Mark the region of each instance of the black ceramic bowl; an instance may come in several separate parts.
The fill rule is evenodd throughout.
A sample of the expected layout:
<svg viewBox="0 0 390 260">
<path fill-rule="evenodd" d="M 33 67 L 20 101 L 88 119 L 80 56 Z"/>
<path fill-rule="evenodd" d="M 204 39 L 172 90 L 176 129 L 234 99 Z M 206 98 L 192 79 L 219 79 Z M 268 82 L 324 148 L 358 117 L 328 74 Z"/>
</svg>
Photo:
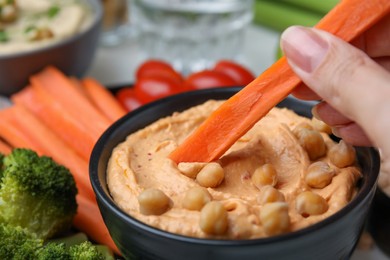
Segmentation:
<svg viewBox="0 0 390 260">
<path fill-rule="evenodd" d="M 376 244 L 386 255 L 390 257 L 390 198 L 382 189 L 378 188 L 376 192 L 371 210 L 369 215 L 368 222 L 368 230 L 371 234 Z"/>
<path fill-rule="evenodd" d="M 238 88 L 221 88 L 190 92 L 167 98 L 145 106 L 127 115 L 112 125 L 101 137 L 94 148 L 90 162 L 90 177 L 102 215 L 113 239 L 124 256 L 128 259 L 187 259 L 222 259 L 226 260 L 233 259 L 346 259 L 352 254 L 361 232 L 375 192 L 379 165 L 379 158 L 375 150 L 367 148 L 357 148 L 358 159 L 364 174 L 360 184 L 360 190 L 355 198 L 346 207 L 323 221 L 301 230 L 283 235 L 267 238 L 248 240 L 216 240 L 187 237 L 166 232 L 147 225 L 129 216 L 116 205 L 111 197 L 107 187 L 106 178 L 107 163 L 114 147 L 125 139 L 125 137 L 133 132 L 146 126 L 160 118 L 171 114 L 175 111 L 181 111 L 210 99 L 226 99 L 238 91 Z M 287 98 L 278 105 L 291 108 L 300 114 L 308 116 L 310 112 L 310 106 L 291 98 Z"/>
<path fill-rule="evenodd" d="M 83 76 L 92 62 L 98 45 L 102 19 L 103 15 L 103 11 L 100 0 L 84 0 L 87 5 L 91 8 L 93 17 L 90 25 L 82 31 L 73 36 L 43 47 L 14 53 L 0 55 L 0 95 L 9 95 L 16 92 L 24 87 L 28 82 L 29 77 L 33 74 L 38 72 L 48 65 L 55 66 L 68 75 L 79 77 Z"/>
</svg>

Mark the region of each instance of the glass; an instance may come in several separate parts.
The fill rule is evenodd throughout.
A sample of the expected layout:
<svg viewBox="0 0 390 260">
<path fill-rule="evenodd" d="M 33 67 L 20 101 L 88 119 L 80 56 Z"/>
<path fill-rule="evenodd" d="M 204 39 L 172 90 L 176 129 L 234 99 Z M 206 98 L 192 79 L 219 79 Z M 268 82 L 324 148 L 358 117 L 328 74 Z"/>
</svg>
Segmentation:
<svg viewBox="0 0 390 260">
<path fill-rule="evenodd" d="M 100 41 L 103 46 L 115 46 L 123 42 L 127 38 L 131 35 L 131 31 L 129 19 L 130 7 L 130 0 L 101 0 L 104 12 L 103 16 L 102 27 L 102 32 Z"/>
<path fill-rule="evenodd" d="M 134 25 L 138 32 L 138 39 L 146 58 L 159 58 L 171 62 L 175 68 L 185 74 L 189 73 L 210 67 L 219 59 L 237 59 L 240 54 L 240 50 L 243 46 L 243 41 L 245 37 L 245 29 L 253 18 L 253 0 L 133 0 L 134 18 Z"/>
</svg>

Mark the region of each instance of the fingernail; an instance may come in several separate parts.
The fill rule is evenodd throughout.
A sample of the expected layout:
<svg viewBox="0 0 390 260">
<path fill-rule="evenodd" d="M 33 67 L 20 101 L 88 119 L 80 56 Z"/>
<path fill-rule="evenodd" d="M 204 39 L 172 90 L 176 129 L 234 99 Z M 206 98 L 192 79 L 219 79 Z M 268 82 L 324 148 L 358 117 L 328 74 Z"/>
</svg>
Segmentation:
<svg viewBox="0 0 390 260">
<path fill-rule="evenodd" d="M 281 46 L 288 60 L 301 69 L 306 72 L 310 73 L 314 71 L 321 63 L 325 56 L 328 50 L 328 44 L 326 40 L 322 38 L 319 34 L 310 29 L 303 27 L 297 26 L 293 26 L 284 31 L 281 37 Z"/>
<path fill-rule="evenodd" d="M 314 117 L 319 120 L 322 121 L 321 117 L 318 115 L 317 106 L 314 106 L 311 111 L 311 112 L 313 116 Z"/>
<path fill-rule="evenodd" d="M 340 137 L 339 129 L 336 127 L 332 127 L 332 134 L 336 136 L 336 137 Z"/>
</svg>

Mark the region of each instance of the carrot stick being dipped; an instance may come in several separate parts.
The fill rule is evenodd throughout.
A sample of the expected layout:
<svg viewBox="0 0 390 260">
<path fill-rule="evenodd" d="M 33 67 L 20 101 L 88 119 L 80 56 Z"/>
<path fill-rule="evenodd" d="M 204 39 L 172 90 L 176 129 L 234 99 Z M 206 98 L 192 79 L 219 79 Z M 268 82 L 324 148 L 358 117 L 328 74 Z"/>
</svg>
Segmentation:
<svg viewBox="0 0 390 260">
<path fill-rule="evenodd" d="M 302 83 L 300 79 L 296 76 L 289 66 L 284 56 L 262 74 L 240 91 L 230 98 L 206 119 L 206 121 L 177 148 L 168 156 L 177 163 L 182 162 L 208 162 L 216 159 L 223 155 L 229 148 L 233 144 L 276 105 L 291 93 L 293 89 Z M 329 32 L 344 40 L 349 42 L 369 28 L 386 15 L 390 13 L 390 0 L 343 0 L 330 11 L 315 27 Z"/>
</svg>

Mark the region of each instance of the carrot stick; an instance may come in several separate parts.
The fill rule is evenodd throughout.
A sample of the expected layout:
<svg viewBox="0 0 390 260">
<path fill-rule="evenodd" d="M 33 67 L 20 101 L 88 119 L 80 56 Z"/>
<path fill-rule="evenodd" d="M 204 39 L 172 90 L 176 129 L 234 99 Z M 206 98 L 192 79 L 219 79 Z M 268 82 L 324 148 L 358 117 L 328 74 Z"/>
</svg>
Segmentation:
<svg viewBox="0 0 390 260">
<path fill-rule="evenodd" d="M 29 79 L 33 87 L 42 92 L 46 92 L 57 102 L 75 118 L 78 118 L 84 125 L 89 132 L 96 135 L 101 135 L 109 126 L 113 122 L 106 117 L 95 107 L 91 103 L 63 73 L 53 67 L 49 66 L 42 71 L 34 75 Z"/>
<path fill-rule="evenodd" d="M 97 107 L 109 118 L 113 121 L 115 121 L 120 118 L 126 114 L 126 110 L 122 107 L 112 93 L 110 92 L 103 86 L 97 81 L 91 78 L 86 78 L 82 80 L 82 84 L 96 107 Z"/>
<path fill-rule="evenodd" d="M 103 244 L 111 248 L 116 254 L 120 255 L 120 252 L 113 241 L 105 224 L 102 217 L 96 201 L 92 201 L 84 197 L 79 195 L 76 199 L 77 199 L 78 207 L 77 213 L 73 220 L 73 225 L 81 231 L 86 233 L 90 238 L 100 244 Z"/>
<path fill-rule="evenodd" d="M 287 63 L 284 56 L 262 74 L 244 88 L 229 99 L 219 108 L 191 135 L 175 150 L 168 156 L 177 163 L 182 162 L 208 162 L 216 159 L 223 155 L 233 143 L 234 143 L 244 134 L 271 109 L 287 96 L 295 87 L 301 84 L 301 80 L 296 76 Z M 351 41 L 390 12 L 390 0 L 344 0 L 334 7 L 315 27 L 330 32 L 346 41 Z"/>
<path fill-rule="evenodd" d="M 25 107 L 41 120 L 45 124 L 64 141 L 80 155 L 84 160 L 88 161 L 90 157 L 93 147 L 100 135 L 93 136 L 84 126 L 79 119 L 73 117 L 45 92 L 37 91 L 29 85 L 22 90 L 11 96 L 11 100 L 15 103 Z"/>
<path fill-rule="evenodd" d="M 79 193 L 89 198 L 94 198 L 94 195 L 91 184 L 89 179 L 88 162 L 82 159 L 64 142 L 56 135 L 52 131 L 30 112 L 25 108 L 19 105 L 15 105 L 7 109 L 10 117 L 12 117 L 14 126 L 35 142 L 29 148 L 35 150 L 38 148 L 42 148 L 42 154 L 53 158 L 58 163 L 63 165 L 68 168 L 75 178 Z"/>
<path fill-rule="evenodd" d="M 0 140 L 0 153 L 4 155 L 5 155 L 9 154 L 12 150 L 12 147 L 6 143 L 4 141 Z"/>
<path fill-rule="evenodd" d="M 27 135 L 24 131 L 17 127 L 15 120 L 13 116 L 13 106 L 0 110 L 0 137 L 8 143 L 14 147 L 25 148 L 29 148 L 34 150 L 40 155 L 42 155 L 44 149 L 34 139 Z"/>
</svg>

